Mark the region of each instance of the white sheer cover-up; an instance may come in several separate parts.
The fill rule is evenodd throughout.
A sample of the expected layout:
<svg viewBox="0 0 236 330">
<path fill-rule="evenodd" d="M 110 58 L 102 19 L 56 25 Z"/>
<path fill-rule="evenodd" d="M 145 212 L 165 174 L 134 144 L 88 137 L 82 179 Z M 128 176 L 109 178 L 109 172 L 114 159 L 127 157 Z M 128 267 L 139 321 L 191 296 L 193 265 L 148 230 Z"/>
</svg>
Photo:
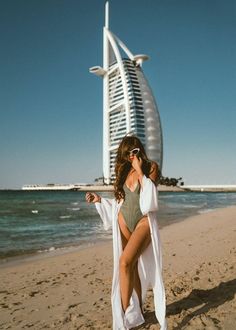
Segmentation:
<svg viewBox="0 0 236 330">
<path fill-rule="evenodd" d="M 166 310 L 165 292 L 162 277 L 162 259 L 161 246 L 157 221 L 158 199 L 158 191 L 152 180 L 143 175 L 142 183 L 142 187 L 140 191 L 140 208 L 143 215 L 147 215 L 149 223 L 151 235 L 151 243 L 138 260 L 138 270 L 141 283 L 142 293 L 142 301 L 144 302 L 149 285 L 153 290 L 154 298 L 155 314 L 162 330 L 167 330 L 167 325 L 165 316 Z M 104 228 L 106 230 L 112 227 L 113 235 L 113 259 L 114 267 L 113 271 L 112 292 L 111 296 L 113 323 L 113 330 L 123 330 L 130 329 L 143 323 L 144 321 L 139 304 L 138 298 L 134 289 L 133 291 L 129 306 L 124 314 L 121 303 L 119 279 L 119 260 L 122 253 L 122 248 L 121 237 L 118 222 L 118 215 L 122 202 L 118 203 L 115 199 L 106 199 L 102 198 L 100 203 L 95 203 L 96 208 L 103 222 Z"/>
</svg>

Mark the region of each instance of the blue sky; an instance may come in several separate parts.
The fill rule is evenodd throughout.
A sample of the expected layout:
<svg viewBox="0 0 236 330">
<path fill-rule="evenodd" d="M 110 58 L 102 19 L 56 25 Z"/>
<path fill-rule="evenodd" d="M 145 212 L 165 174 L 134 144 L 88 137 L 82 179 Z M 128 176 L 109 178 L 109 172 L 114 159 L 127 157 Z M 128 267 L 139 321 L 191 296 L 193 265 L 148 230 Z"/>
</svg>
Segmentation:
<svg viewBox="0 0 236 330">
<path fill-rule="evenodd" d="M 102 80 L 88 72 L 89 67 L 102 64 L 102 29 L 104 22 L 104 1 L 94 0 L 8 0 L 2 0 L 0 4 L 0 36 L 1 40 L 0 67 L 0 188 L 20 188 L 23 184 L 56 182 L 61 183 L 92 182 L 94 178 L 102 175 Z M 221 1 L 217 0 L 110 0 L 110 28 L 128 47 L 134 53 L 144 53 L 150 55 L 150 60 L 144 63 L 143 68 L 155 95 L 162 121 L 164 140 L 164 157 L 163 176 L 182 177 L 186 184 L 236 184 L 236 155 L 235 151 L 236 133 L 236 92 L 236 2 L 232 0 Z"/>
</svg>

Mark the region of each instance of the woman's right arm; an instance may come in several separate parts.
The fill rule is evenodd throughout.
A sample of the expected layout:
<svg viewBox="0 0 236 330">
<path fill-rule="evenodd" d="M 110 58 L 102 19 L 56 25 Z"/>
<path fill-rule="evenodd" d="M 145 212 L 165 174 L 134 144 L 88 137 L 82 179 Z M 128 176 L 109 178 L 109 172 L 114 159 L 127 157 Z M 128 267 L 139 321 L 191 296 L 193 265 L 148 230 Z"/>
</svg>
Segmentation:
<svg viewBox="0 0 236 330">
<path fill-rule="evenodd" d="M 103 222 L 104 229 L 107 230 L 112 227 L 112 213 L 113 203 L 113 199 L 101 198 L 102 197 L 95 193 L 86 192 L 86 201 L 89 203 L 94 203 L 97 210 Z"/>
</svg>

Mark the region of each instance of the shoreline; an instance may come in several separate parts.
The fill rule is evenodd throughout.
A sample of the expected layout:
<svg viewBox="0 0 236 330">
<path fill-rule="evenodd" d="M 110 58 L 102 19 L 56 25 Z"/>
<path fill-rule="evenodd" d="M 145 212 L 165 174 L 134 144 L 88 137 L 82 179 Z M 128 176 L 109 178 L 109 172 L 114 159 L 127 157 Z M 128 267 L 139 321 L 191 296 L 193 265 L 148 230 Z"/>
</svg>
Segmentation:
<svg viewBox="0 0 236 330">
<path fill-rule="evenodd" d="M 18 265 L 30 263 L 35 261 L 42 260 L 59 256 L 63 256 L 72 253 L 76 253 L 83 250 L 92 249 L 98 246 L 102 246 L 107 244 L 107 243 L 112 241 L 112 237 L 111 239 L 103 240 L 98 240 L 91 243 L 84 244 L 78 245 L 62 246 L 57 248 L 51 249 L 47 249 L 40 252 L 36 251 L 31 253 L 18 255 L 0 259 L 0 271 L 4 268 L 17 266 Z"/>
<path fill-rule="evenodd" d="M 27 253 L 23 253 L 18 255 L 14 255 L 0 258 L 0 269 L 12 264 L 13 266 L 18 264 L 25 263 L 36 260 L 40 260 L 45 258 L 49 258 L 70 253 L 77 252 L 88 248 L 92 248 L 96 246 L 106 244 L 106 242 L 112 241 L 112 237 L 106 239 L 96 240 L 84 243 L 76 244 L 72 242 L 68 245 L 62 245 L 58 247 L 52 247 L 44 249 L 45 250 L 30 251 Z M 159 226 L 160 232 L 164 228 L 186 221 L 190 218 L 203 214 L 209 214 L 215 210 L 226 209 L 233 206 L 228 206 L 223 208 L 216 208 L 202 212 L 198 212 L 194 215 L 183 217 L 177 218 L 172 222 L 166 222 L 165 225 Z"/>
<path fill-rule="evenodd" d="M 112 237 L 110 238 L 100 240 L 96 240 L 86 243 L 79 244 L 75 244 L 71 243 L 71 245 L 63 245 L 59 247 L 52 247 L 44 250 L 29 252 L 29 253 L 10 256 L 5 258 L 0 258 L 0 270 L 3 268 L 13 266 L 34 262 L 34 261 L 66 255 L 72 253 L 76 253 L 83 250 L 91 249 L 108 244 L 112 242 Z M 193 219 L 191 218 L 200 217 L 205 215 L 209 215 L 216 211 L 225 210 L 236 207 L 236 206 L 229 205 L 229 206 L 218 208 L 211 209 L 204 212 L 197 213 L 194 215 L 187 216 L 182 218 L 178 218 L 171 223 L 167 223 L 163 226 L 159 226 L 160 234 L 167 227 L 173 227 L 177 226 L 181 223 Z"/>
<path fill-rule="evenodd" d="M 1 285 L 0 296 L 2 308 L 1 312 L 0 329 L 6 329 L 10 328 L 19 329 L 30 327 L 36 330 L 44 328 L 54 328 L 58 330 L 77 329 L 112 329 L 112 320 L 110 300 L 113 266 L 112 241 L 64 254 L 4 267 L 0 269 L 0 281 Z M 163 276 L 166 292 L 168 329 L 198 330 L 211 329 L 221 329 L 234 330 L 236 322 L 236 282 L 235 278 L 236 260 L 236 226 L 235 222 L 236 212 L 236 206 L 217 209 L 211 212 L 190 217 L 184 220 L 162 228 L 160 232 L 163 254 Z M 152 291 L 149 289 L 144 307 L 144 315 L 146 322 L 138 329 L 159 329 L 155 318 Z"/>
<path fill-rule="evenodd" d="M 69 245 L 63 245 L 59 247 L 51 247 L 45 250 L 35 251 L 23 254 L 16 255 L 0 258 L 0 269 L 12 264 L 13 266 L 18 264 L 25 263 L 36 260 L 40 260 L 45 258 L 49 258 L 75 252 L 86 249 L 93 248 L 97 246 L 105 244 L 112 241 L 112 237 L 106 239 L 96 240 L 80 244 L 73 244 L 73 242 Z M 202 212 L 198 212 L 194 215 L 187 216 L 182 218 L 176 218 L 176 220 L 171 223 L 167 223 L 163 226 L 158 225 L 161 232 L 165 227 L 172 226 L 187 221 L 193 217 L 211 213 L 217 210 L 226 209 L 230 208 L 235 206 L 228 206 L 221 208 L 216 208 Z"/>
</svg>

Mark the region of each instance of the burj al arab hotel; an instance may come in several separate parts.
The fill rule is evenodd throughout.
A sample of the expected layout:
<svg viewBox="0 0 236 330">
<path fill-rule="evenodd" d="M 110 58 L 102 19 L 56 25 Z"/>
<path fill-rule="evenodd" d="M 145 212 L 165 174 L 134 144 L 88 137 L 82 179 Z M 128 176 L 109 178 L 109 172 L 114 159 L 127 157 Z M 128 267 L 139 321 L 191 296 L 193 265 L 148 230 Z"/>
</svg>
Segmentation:
<svg viewBox="0 0 236 330">
<path fill-rule="evenodd" d="M 114 167 L 117 149 L 122 138 L 128 134 L 134 134 L 139 137 L 143 144 L 147 153 L 148 158 L 155 161 L 159 164 L 160 169 L 162 169 L 163 153 L 163 144 L 162 131 L 160 117 L 153 93 L 143 72 L 142 67 L 143 62 L 150 58 L 146 55 L 134 55 L 120 39 L 109 30 L 109 4 L 107 0 L 105 7 L 105 25 L 103 29 L 103 67 L 95 66 L 90 68 L 90 72 L 102 77 L 103 81 L 103 169 L 104 183 L 109 184 L 113 182 L 115 177 Z"/>
</svg>

